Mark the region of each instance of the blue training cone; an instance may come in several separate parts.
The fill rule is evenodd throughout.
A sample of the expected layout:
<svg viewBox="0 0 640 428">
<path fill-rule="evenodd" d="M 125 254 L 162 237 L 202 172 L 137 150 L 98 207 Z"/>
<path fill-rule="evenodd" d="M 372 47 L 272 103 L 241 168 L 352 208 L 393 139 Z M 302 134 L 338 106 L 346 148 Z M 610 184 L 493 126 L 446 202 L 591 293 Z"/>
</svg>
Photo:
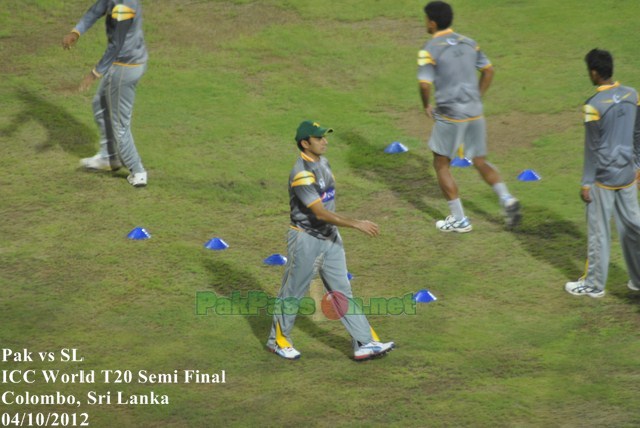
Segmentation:
<svg viewBox="0 0 640 428">
<path fill-rule="evenodd" d="M 349 281 L 353 279 L 354 276 L 349 272 L 347 274 L 347 278 Z"/>
<path fill-rule="evenodd" d="M 423 289 L 414 294 L 413 299 L 415 302 L 422 303 L 428 303 L 434 301 L 438 300 L 437 299 L 431 292 L 425 289 Z"/>
<path fill-rule="evenodd" d="M 408 148 L 401 143 L 396 141 L 387 146 L 384 150 L 385 153 L 392 154 L 407 152 Z"/>
<path fill-rule="evenodd" d="M 127 236 L 127 238 L 134 240 L 140 240 L 149 239 L 151 236 L 145 229 L 141 227 L 137 227 L 132 230 Z"/>
<path fill-rule="evenodd" d="M 467 158 L 460 157 L 456 157 L 451 161 L 450 165 L 454 167 L 458 167 L 463 168 L 468 167 L 472 165 L 472 161 Z"/>
<path fill-rule="evenodd" d="M 280 254 L 273 254 L 268 257 L 264 259 L 264 263 L 268 265 L 285 265 L 287 261 L 286 257 Z"/>
<path fill-rule="evenodd" d="M 463 168 L 468 167 L 472 165 L 472 161 L 464 156 L 464 145 L 460 145 L 457 150 L 457 155 L 450 163 L 451 166 L 456 167 Z"/>
<path fill-rule="evenodd" d="M 217 238 L 213 238 L 206 243 L 205 243 L 204 247 L 208 249 L 215 250 L 224 250 L 228 248 L 229 246 L 225 241 L 220 238 L 215 237 Z"/>
<path fill-rule="evenodd" d="M 537 181 L 541 180 L 541 178 L 534 170 L 528 169 L 529 170 L 525 170 L 518 175 L 518 180 L 523 181 Z"/>
</svg>

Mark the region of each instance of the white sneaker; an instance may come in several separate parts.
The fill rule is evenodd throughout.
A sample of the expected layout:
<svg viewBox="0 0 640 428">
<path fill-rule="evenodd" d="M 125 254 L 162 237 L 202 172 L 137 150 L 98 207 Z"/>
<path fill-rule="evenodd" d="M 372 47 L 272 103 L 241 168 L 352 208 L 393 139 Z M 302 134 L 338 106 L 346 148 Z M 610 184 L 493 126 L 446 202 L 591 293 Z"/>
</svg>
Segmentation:
<svg viewBox="0 0 640 428">
<path fill-rule="evenodd" d="M 147 185 L 147 172 L 143 172 L 139 173 L 135 173 L 131 174 L 127 177 L 127 180 L 132 186 L 137 187 L 143 187 Z"/>
<path fill-rule="evenodd" d="M 276 345 L 276 347 L 270 350 L 277 355 L 283 358 L 292 360 L 299 359 L 301 355 L 301 353 L 295 349 L 296 348 L 290 347 L 280 348 L 280 347 Z"/>
<path fill-rule="evenodd" d="M 565 285 L 565 290 L 569 293 L 573 295 L 580 296 L 587 295 L 594 298 L 599 298 L 605 296 L 605 291 L 598 289 L 585 285 L 585 279 L 579 279 L 578 281 L 572 282 L 567 282 Z"/>
<path fill-rule="evenodd" d="M 80 166 L 86 169 L 94 170 L 115 171 L 121 168 L 122 166 L 121 162 L 115 157 L 104 157 L 99 154 L 93 156 L 88 158 L 84 158 L 80 160 Z"/>
<path fill-rule="evenodd" d="M 377 356 L 383 355 L 392 350 L 395 346 L 395 342 L 380 343 L 382 342 L 373 341 L 359 347 L 354 353 L 354 360 L 361 361 L 373 358 Z"/>
<path fill-rule="evenodd" d="M 472 226 L 470 222 L 466 216 L 461 221 L 457 221 L 453 215 L 449 215 L 445 220 L 440 220 L 436 222 L 436 228 L 444 232 L 451 232 L 464 233 L 472 231 Z"/>
<path fill-rule="evenodd" d="M 629 280 L 627 285 L 630 290 L 635 291 L 640 291 L 640 288 L 635 286 L 632 281 L 633 280 Z"/>
<path fill-rule="evenodd" d="M 520 209 L 520 204 L 517 198 L 511 197 L 505 201 L 504 206 L 504 215 L 506 219 L 506 223 L 507 227 L 511 228 L 515 227 L 521 222 L 522 216 Z"/>
</svg>

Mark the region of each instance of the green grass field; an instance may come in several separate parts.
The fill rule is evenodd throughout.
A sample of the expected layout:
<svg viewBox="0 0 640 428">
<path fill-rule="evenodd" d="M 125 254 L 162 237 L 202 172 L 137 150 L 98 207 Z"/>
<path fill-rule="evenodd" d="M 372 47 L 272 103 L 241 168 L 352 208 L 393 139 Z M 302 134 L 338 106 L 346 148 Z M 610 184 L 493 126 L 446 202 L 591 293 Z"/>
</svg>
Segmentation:
<svg viewBox="0 0 640 428">
<path fill-rule="evenodd" d="M 617 240 L 614 244 L 605 299 L 574 298 L 563 291 L 563 284 L 580 276 L 586 254 L 584 208 L 578 197 L 582 163 L 581 104 L 593 93 L 582 58 L 593 46 L 611 50 L 616 60 L 615 78 L 640 89 L 636 34 L 637 0 L 453 0 L 456 30 L 476 39 L 494 64 L 497 78 L 485 99 L 491 159 L 524 206 L 524 222 L 515 232 L 506 231 L 493 192 L 469 169 L 454 170 L 474 232 L 455 236 L 438 232 L 433 223 L 448 212 L 436 183 L 425 141 L 432 125 L 421 111 L 416 79 L 416 53 L 426 39 L 421 1 L 165 0 L 145 1 L 145 32 L 150 55 L 149 69 L 138 87 L 133 127 L 136 143 L 149 174 L 149 187 L 135 190 L 125 182 L 126 173 L 87 173 L 78 168 L 79 159 L 96 153 L 98 137 L 91 111 L 92 92 L 79 94 L 74 90 L 105 49 L 104 23 L 98 22 L 71 52 L 62 50 L 61 39 L 92 3 L 87 0 L 3 0 L 0 10 L 0 268 L 0 349 L 33 351 L 33 362 L 0 361 L 1 372 L 37 370 L 34 384 L 1 382 L 0 394 L 75 394 L 81 406 L 0 404 L 0 414 L 87 413 L 94 427 L 330 426 L 627 427 L 640 426 L 640 295 L 626 289 L 627 276 Z M 338 211 L 379 223 L 382 235 L 374 240 L 352 230 L 342 230 L 355 294 L 365 299 L 399 297 L 427 288 L 439 300 L 417 306 L 415 315 L 373 315 L 368 318 L 383 340 L 395 340 L 398 349 L 381 359 L 359 364 L 352 361 L 350 339 L 340 322 L 300 315 L 293 334 L 303 358 L 291 363 L 264 351 L 270 316 L 196 315 L 196 294 L 203 291 L 229 298 L 233 291 L 277 294 L 283 267 L 262 264 L 270 253 L 285 253 L 288 222 L 287 177 L 298 154 L 293 138 L 299 121 L 310 118 L 335 128 L 328 153 L 338 184 Z M 225 384 L 165 383 L 103 383 L 102 370 L 171 374 L 188 370 L 225 374 Z M 96 372 L 96 382 L 47 384 L 39 371 Z M 125 395 L 154 393 L 168 396 L 169 405 L 115 405 L 117 390 Z M 231 247 L 225 251 L 210 251 L 203 244 L 213 237 L 222 237 Z M 399 140 L 411 150 L 403 155 L 384 155 L 383 148 Z M 135 227 L 145 227 L 153 238 L 136 242 L 125 237 Z M 515 178 L 523 169 L 535 169 L 543 180 L 522 183 Z M 112 404 L 90 405 L 89 393 L 111 394 Z M 59 361 L 64 348 L 78 349 L 82 362 Z M 54 352 L 55 361 L 41 361 L 38 352 Z"/>
</svg>

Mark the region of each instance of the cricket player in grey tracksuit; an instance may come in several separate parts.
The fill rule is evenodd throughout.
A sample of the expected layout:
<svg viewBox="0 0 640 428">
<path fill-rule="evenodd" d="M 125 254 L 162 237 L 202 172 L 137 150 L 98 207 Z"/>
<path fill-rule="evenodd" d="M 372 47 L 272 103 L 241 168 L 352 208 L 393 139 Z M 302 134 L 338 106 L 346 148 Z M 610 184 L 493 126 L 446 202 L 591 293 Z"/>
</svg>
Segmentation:
<svg viewBox="0 0 640 428">
<path fill-rule="evenodd" d="M 363 360 L 385 353 L 395 347 L 393 342 L 381 343 L 375 331 L 371 328 L 365 315 L 361 313 L 349 313 L 354 305 L 351 287 L 348 277 L 344 250 L 341 237 L 336 226 L 352 227 L 370 236 L 377 236 L 379 232 L 377 224 L 364 220 L 354 220 L 335 212 L 335 180 L 328 161 L 323 155 L 327 146 L 326 134 L 331 133 L 333 129 L 321 127 L 317 122 L 305 121 L 300 124 L 296 134 L 296 140 L 301 153 L 290 174 L 288 187 L 290 196 L 291 224 L 288 234 L 288 259 L 278 297 L 282 310 L 275 311 L 270 335 L 267 344 L 267 348 L 286 359 L 297 359 L 301 354 L 294 348 L 291 333 L 296 317 L 296 303 L 305 296 L 315 273 L 319 273 L 327 291 L 337 293 L 351 303 L 348 307 L 338 308 L 342 322 L 353 339 L 354 359 Z"/>
<path fill-rule="evenodd" d="M 63 38 L 63 47 L 68 49 L 99 19 L 104 16 L 106 20 L 107 47 L 101 59 L 81 83 L 80 90 L 86 90 L 94 80 L 102 78 L 92 104 L 95 119 L 100 131 L 100 150 L 94 157 L 81 159 L 81 165 L 87 169 L 116 170 L 123 163 L 131 173 L 128 178 L 129 183 L 136 187 L 147 185 L 147 174 L 136 148 L 131 131 L 131 123 L 137 83 L 145 72 L 148 56 L 142 28 L 142 8 L 140 0 L 98 0 L 85 14 L 70 33 Z"/>
<path fill-rule="evenodd" d="M 592 83 L 598 87 L 595 95 L 588 99 L 584 106 L 585 142 L 581 197 L 587 204 L 586 209 L 588 228 L 588 258 L 586 272 L 582 279 L 565 284 L 566 291 L 575 295 L 604 296 L 610 256 L 610 221 L 612 214 L 615 218 L 621 245 L 629 276 L 628 288 L 640 291 L 640 212 L 636 180 L 640 172 L 640 121 L 638 95 L 635 89 L 624 86 L 612 79 L 613 59 L 608 51 L 593 49 L 585 58 Z"/>
<path fill-rule="evenodd" d="M 472 230 L 471 221 L 466 217 L 456 182 L 450 170 L 451 160 L 464 148 L 464 156 L 472 159 L 473 164 L 485 182 L 491 186 L 498 198 L 506 219 L 507 226 L 511 228 L 517 226 L 521 220 L 520 203 L 509 191 L 496 168 L 486 161 L 487 151 L 485 122 L 481 97 L 490 87 L 494 72 L 492 64 L 474 40 L 455 32 L 450 28 L 453 18 L 453 10 L 449 4 L 441 1 L 433 1 L 425 6 L 427 32 L 433 36 L 418 53 L 418 79 L 421 98 L 426 116 L 436 121 L 428 145 L 433 154 L 435 169 L 439 185 L 448 204 L 451 214 L 444 219 L 436 221 L 436 229 L 445 232 L 467 233 Z M 435 110 L 430 102 L 431 92 L 435 92 Z"/>
</svg>

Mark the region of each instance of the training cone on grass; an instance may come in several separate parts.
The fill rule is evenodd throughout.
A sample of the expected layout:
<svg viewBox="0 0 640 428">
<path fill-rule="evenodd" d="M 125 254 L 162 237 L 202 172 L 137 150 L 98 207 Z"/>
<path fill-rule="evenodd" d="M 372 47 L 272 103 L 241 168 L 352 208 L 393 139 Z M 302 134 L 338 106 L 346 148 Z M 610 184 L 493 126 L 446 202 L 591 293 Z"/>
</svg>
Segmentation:
<svg viewBox="0 0 640 428">
<path fill-rule="evenodd" d="M 460 168 L 464 168 L 468 167 L 472 165 L 472 161 L 464 156 L 464 145 L 460 145 L 458 148 L 456 157 L 451 160 L 450 164 L 451 166 Z"/>
<path fill-rule="evenodd" d="M 541 178 L 535 171 L 531 169 L 529 169 L 522 171 L 518 176 L 518 180 L 523 181 L 537 181 L 541 180 Z"/>
<path fill-rule="evenodd" d="M 403 153 L 408 151 L 408 148 L 401 143 L 396 141 L 388 145 L 384 150 L 385 153 L 392 154 Z"/>
<path fill-rule="evenodd" d="M 349 271 L 347 274 L 347 278 L 349 281 L 353 279 L 354 277 Z"/>
<path fill-rule="evenodd" d="M 205 243 L 204 247 L 211 250 L 224 250 L 228 248 L 229 248 L 229 246 L 225 241 L 220 238 L 215 237 L 217 238 L 213 238 L 206 243 Z"/>
<path fill-rule="evenodd" d="M 141 227 L 137 227 L 132 230 L 127 236 L 127 238 L 134 240 L 143 240 L 151 238 L 151 236 L 145 229 Z"/>
<path fill-rule="evenodd" d="M 450 165 L 454 167 L 464 168 L 468 167 L 472 165 L 472 161 L 467 158 L 456 157 L 451 161 Z"/>
<path fill-rule="evenodd" d="M 420 303 L 428 303 L 434 301 L 438 300 L 437 299 L 431 292 L 425 289 L 423 289 L 414 294 L 413 299 L 415 302 Z"/>
<path fill-rule="evenodd" d="M 264 259 L 264 263 L 268 265 L 285 265 L 287 261 L 286 257 L 280 254 L 273 254 L 268 257 Z"/>
</svg>

